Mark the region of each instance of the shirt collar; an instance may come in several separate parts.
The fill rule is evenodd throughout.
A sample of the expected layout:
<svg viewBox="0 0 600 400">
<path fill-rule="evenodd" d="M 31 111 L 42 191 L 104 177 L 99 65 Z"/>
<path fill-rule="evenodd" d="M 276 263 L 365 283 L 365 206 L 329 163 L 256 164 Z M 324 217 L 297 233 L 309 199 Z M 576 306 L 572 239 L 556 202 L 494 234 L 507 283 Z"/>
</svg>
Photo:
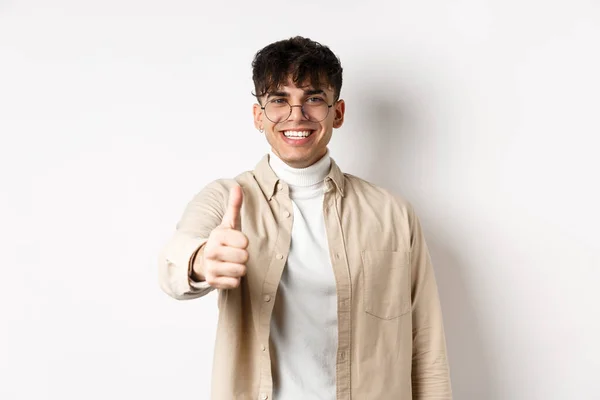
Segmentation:
<svg viewBox="0 0 600 400">
<path fill-rule="evenodd" d="M 270 201 L 274 194 L 280 179 L 275 173 L 269 164 L 269 154 L 266 154 L 256 166 L 253 172 L 254 176 L 263 192 Z M 334 182 L 336 188 L 343 198 L 345 195 L 345 182 L 344 175 L 332 157 L 331 160 L 331 167 L 329 172 L 325 179 L 326 185 L 329 180 Z"/>
</svg>

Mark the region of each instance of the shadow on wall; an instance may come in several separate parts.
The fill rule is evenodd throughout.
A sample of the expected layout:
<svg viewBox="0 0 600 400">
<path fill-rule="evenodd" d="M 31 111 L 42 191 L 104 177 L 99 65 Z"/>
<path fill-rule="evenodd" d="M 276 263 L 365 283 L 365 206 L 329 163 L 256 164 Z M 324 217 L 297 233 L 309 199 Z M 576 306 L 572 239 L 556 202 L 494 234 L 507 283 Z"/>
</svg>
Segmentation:
<svg viewBox="0 0 600 400">
<path fill-rule="evenodd" d="M 408 98 L 406 92 L 395 90 L 390 92 L 398 93 L 398 98 L 381 96 L 391 90 L 375 90 L 372 85 L 360 98 L 366 99 L 360 118 L 364 124 L 361 128 L 369 130 L 358 137 L 358 149 L 370 149 L 369 154 L 363 154 L 361 170 L 366 171 L 365 178 L 407 198 L 413 204 L 419 201 L 419 197 L 427 195 L 419 189 L 426 176 L 421 173 L 419 166 L 424 164 L 419 158 L 419 145 L 434 140 L 435 133 L 428 129 L 426 102 Z M 489 356 L 475 305 L 476 299 L 472 297 L 463 272 L 465 261 L 461 259 L 463 249 L 450 248 L 444 244 L 444 235 L 452 230 L 428 219 L 426 239 L 432 257 L 442 303 L 454 398 L 458 400 L 501 400 L 492 375 L 493 361 Z"/>
</svg>

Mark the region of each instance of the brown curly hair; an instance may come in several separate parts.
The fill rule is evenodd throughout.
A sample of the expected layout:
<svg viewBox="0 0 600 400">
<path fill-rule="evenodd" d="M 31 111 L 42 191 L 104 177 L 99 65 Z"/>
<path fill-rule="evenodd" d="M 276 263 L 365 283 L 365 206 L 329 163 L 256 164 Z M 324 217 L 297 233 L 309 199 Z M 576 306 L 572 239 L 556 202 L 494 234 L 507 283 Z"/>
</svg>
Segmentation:
<svg viewBox="0 0 600 400">
<path fill-rule="evenodd" d="M 297 36 L 289 39 L 278 41 L 268 45 L 257 52 L 252 63 L 253 75 L 255 90 L 253 94 L 257 99 L 269 93 L 286 84 L 289 78 L 298 86 L 309 83 L 317 89 L 330 88 L 334 89 L 334 101 L 339 100 L 342 84 L 342 68 L 339 58 L 326 46 L 307 38 Z"/>
</svg>

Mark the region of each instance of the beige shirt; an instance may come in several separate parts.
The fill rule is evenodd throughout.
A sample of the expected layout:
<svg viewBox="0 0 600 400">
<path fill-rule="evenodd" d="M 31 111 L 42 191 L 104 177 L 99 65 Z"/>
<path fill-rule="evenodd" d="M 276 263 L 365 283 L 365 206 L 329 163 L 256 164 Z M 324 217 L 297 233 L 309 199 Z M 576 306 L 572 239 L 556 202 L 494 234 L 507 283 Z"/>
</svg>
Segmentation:
<svg viewBox="0 0 600 400">
<path fill-rule="evenodd" d="M 444 400 L 452 398 L 442 317 L 437 287 L 428 251 L 418 218 L 407 201 L 357 177 L 342 173 L 334 160 L 325 182 L 326 186 L 323 207 L 330 254 L 337 288 L 338 340 L 336 371 L 336 400 L 422 400 L 429 399 Z M 212 377 L 212 400 L 272 400 L 273 385 L 269 344 L 270 323 L 277 289 L 290 248 L 293 213 L 288 186 L 275 175 L 265 156 L 252 172 L 244 172 L 232 180 L 217 180 L 207 186 L 189 202 L 173 236 L 164 247 L 159 259 L 159 278 L 162 290 L 176 299 L 189 299 L 203 296 L 213 289 L 206 284 L 191 281 L 190 272 L 195 254 L 206 241 L 211 231 L 220 224 L 227 205 L 229 189 L 237 183 L 243 188 L 244 200 L 241 212 L 242 230 L 249 239 L 247 273 L 237 289 L 219 290 L 219 316 Z"/>
</svg>

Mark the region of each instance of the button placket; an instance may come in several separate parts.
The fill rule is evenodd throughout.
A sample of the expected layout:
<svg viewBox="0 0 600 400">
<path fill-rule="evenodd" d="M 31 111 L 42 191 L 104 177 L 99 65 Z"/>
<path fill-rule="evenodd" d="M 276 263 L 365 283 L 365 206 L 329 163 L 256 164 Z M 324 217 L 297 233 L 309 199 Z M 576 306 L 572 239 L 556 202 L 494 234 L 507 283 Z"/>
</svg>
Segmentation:
<svg viewBox="0 0 600 400">
<path fill-rule="evenodd" d="M 272 198 L 278 210 L 273 215 L 278 226 L 278 231 L 274 245 L 274 249 L 271 255 L 270 264 L 266 271 L 267 272 L 261 291 L 262 298 L 261 315 L 261 327 L 259 347 L 261 350 L 261 370 L 259 384 L 260 390 L 257 399 L 266 400 L 273 395 L 271 394 L 272 386 L 272 377 L 270 353 L 268 348 L 270 320 L 274 306 L 276 293 L 280 278 L 291 243 L 291 226 L 293 222 L 293 206 L 288 196 L 288 188 L 284 183 L 278 182 L 274 194 Z"/>
<path fill-rule="evenodd" d="M 338 387 L 338 394 L 349 392 L 350 366 L 350 361 L 351 355 L 350 351 L 351 333 L 351 280 L 350 273 L 345 255 L 344 241 L 342 229 L 342 215 L 340 215 L 340 210 L 338 200 L 342 201 L 332 186 L 332 190 L 325 195 L 324 204 L 324 211 L 327 227 L 327 233 L 330 246 L 329 247 L 336 280 L 338 300 L 338 343 L 336 383 Z"/>
</svg>

